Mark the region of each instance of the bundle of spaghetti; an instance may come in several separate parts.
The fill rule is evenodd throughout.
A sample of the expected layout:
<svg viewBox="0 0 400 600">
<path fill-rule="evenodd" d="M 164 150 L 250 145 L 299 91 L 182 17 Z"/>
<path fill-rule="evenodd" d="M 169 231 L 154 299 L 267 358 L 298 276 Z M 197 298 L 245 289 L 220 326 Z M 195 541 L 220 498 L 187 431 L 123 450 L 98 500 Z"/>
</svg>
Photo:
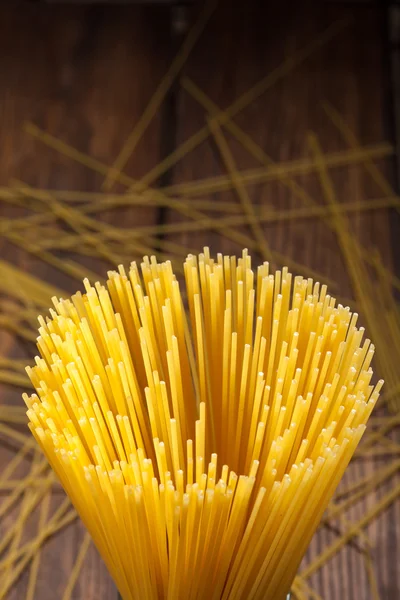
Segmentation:
<svg viewBox="0 0 400 600">
<path fill-rule="evenodd" d="M 145 257 L 140 267 L 133 261 L 128 272 L 123 267 L 108 273 L 107 287 L 84 280 L 86 294 L 77 293 L 70 299 L 53 299 L 54 307 L 46 319 L 39 317 L 38 356 L 34 368 L 26 368 L 37 393 L 24 396 L 30 428 L 94 540 L 124 599 L 181 598 L 218 598 L 283 599 L 290 588 L 310 540 L 360 440 L 383 383 L 371 384 L 374 347 L 368 338 L 363 342 L 364 329 L 356 327 L 357 315 L 336 302 L 319 283 L 291 275 L 286 268 L 272 274 L 266 261 L 254 272 L 246 249 L 241 258 L 218 255 L 214 260 L 206 247 L 198 257 L 189 255 L 184 264 L 188 308 L 187 315 L 178 282 L 169 263 Z"/>
</svg>

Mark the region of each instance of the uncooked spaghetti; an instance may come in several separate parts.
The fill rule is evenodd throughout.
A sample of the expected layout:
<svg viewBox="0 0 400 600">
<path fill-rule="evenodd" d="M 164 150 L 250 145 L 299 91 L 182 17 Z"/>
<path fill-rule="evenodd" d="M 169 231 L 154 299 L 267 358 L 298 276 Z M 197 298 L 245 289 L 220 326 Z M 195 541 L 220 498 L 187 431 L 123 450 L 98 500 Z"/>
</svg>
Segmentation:
<svg viewBox="0 0 400 600">
<path fill-rule="evenodd" d="M 283 599 L 291 586 L 301 560 L 328 503 L 364 431 L 383 382 L 371 385 L 373 346 L 356 325 L 357 316 L 328 296 L 326 286 L 290 274 L 286 268 L 271 274 L 267 262 L 254 271 L 246 250 L 240 259 L 220 255 L 214 260 L 207 249 L 197 257 L 189 254 L 184 266 L 189 311 L 186 315 L 179 284 L 168 261 L 159 265 L 154 257 L 116 272 L 109 272 L 107 286 L 85 282 L 86 293 L 64 300 L 55 299 L 49 318 L 40 319 L 36 367 L 26 369 L 38 394 L 24 395 L 30 427 L 93 538 L 124 599 Z"/>
</svg>

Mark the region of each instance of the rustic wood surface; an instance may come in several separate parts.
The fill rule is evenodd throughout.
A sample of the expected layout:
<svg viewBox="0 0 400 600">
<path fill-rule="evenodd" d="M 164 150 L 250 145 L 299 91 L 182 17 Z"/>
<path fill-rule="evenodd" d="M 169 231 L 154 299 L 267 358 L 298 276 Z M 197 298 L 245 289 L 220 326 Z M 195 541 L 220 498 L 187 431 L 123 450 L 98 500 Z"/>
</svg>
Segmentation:
<svg viewBox="0 0 400 600">
<path fill-rule="evenodd" d="M 317 4 L 313 9 L 293 11 L 276 3 L 266 8 L 244 3 L 240 9 L 219 8 L 182 70 L 183 79 L 174 85 L 123 171 L 137 180 L 205 124 L 208 113 L 188 92 L 188 82 L 197 85 L 217 108 L 224 109 L 271 71 L 298 55 L 305 46 L 337 23 L 337 34 L 296 67 L 277 74 L 272 86 L 233 120 L 275 163 L 312 155 L 307 142 L 309 132 L 317 133 L 324 153 L 349 149 L 325 113 L 324 101 L 336 108 L 364 146 L 387 140 L 383 29 L 380 9 L 372 5 Z M 173 33 L 170 11 L 164 7 L 141 7 L 95 8 L 28 5 L 22 10 L 10 7 L 0 7 L 0 47 L 2 84 L 0 90 L 0 185 L 7 185 L 14 177 L 34 187 L 100 192 L 104 177 L 43 145 L 23 129 L 27 120 L 108 166 L 112 164 L 130 132 L 144 110 L 179 46 L 180 37 Z M 334 233 L 321 221 L 315 219 L 262 226 L 271 250 L 285 255 L 336 282 L 340 294 L 348 299 L 353 295 Z M 324 600 L 373 599 L 363 552 L 363 540 L 356 534 L 351 545 L 345 546 L 307 581 Z M 367 528 L 380 599 L 400 598 L 399 546 L 400 542 L 400 502 L 395 503 Z M 61 599 L 83 535 L 82 525 L 75 523 L 50 540 L 43 548 L 35 597 L 41 600 Z M 226 168 L 212 135 L 153 183 L 166 186 L 226 173 Z M 390 221 L 395 218 L 389 210 L 349 216 L 353 230 L 365 247 L 378 247 L 387 265 L 391 266 L 393 238 Z M 108 600 L 118 595 L 94 547 L 90 547 L 71 598 Z M 1 257 L 72 293 L 80 284 L 0 236 Z M 331 170 L 338 200 L 346 202 L 383 196 L 361 167 L 352 165 Z M 101 212 L 99 218 L 120 227 L 187 221 L 189 217 L 167 208 L 130 207 Z M 276 181 L 247 188 L 261 215 L 272 208 L 289 209 L 303 204 L 286 182 Z M 199 251 L 206 244 L 215 252 L 238 252 L 242 247 L 224 234 L 208 231 L 165 234 L 162 239 Z M 345 525 L 339 520 L 335 532 L 322 527 L 313 539 L 304 566 L 335 540 Z M 20 344 L 12 335 L 0 330 L 1 354 L 28 359 L 34 352 L 33 344 Z M 222 127 L 238 170 L 262 166 Z M 345 477 L 346 484 L 385 464 L 385 459 L 355 460 Z M 347 520 L 356 522 L 386 492 L 384 485 L 346 513 Z M 317 204 L 323 201 L 317 174 L 296 177 L 295 181 Z M 25 598 L 28 579 L 26 571 L 7 596 L 11 600 Z M 1 402 L 20 403 L 20 391 L 1 385 Z M 0 473 L 16 449 L 5 441 L 0 447 Z M 235 190 L 201 197 L 218 202 L 237 202 Z M 110 266 L 103 261 L 88 258 L 79 262 L 99 274 Z M 1 217 L 24 216 L 24 209 L 1 204 Z M 15 511 L 0 522 L 0 538 L 15 517 Z M 390 179 L 391 161 L 376 160 Z M 27 525 L 27 538 L 38 527 L 34 515 Z M 243 226 L 237 230 L 252 237 L 250 228 Z M 54 507 L 63 495 L 54 494 Z"/>
</svg>

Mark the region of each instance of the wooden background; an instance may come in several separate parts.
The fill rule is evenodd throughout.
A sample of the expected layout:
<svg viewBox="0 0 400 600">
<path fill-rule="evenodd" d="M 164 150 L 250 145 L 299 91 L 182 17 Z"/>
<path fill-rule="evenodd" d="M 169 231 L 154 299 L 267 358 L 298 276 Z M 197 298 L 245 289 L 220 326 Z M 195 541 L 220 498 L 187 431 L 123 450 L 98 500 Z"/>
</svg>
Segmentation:
<svg viewBox="0 0 400 600">
<path fill-rule="evenodd" d="M 182 38 L 173 25 L 168 7 L 111 7 L 48 6 L 29 4 L 23 8 L 0 6 L 0 118 L 0 185 L 6 186 L 15 178 L 37 188 L 100 191 L 105 177 L 50 148 L 25 131 L 28 121 L 110 167 L 142 113 L 176 53 Z M 235 122 L 278 163 L 311 155 L 306 138 L 311 131 L 317 133 L 324 152 L 344 151 L 349 148 L 323 110 L 325 100 L 336 108 L 364 146 L 392 139 L 388 107 L 388 69 L 385 47 L 383 10 L 375 5 L 331 3 L 304 4 L 244 3 L 237 9 L 228 2 L 219 7 L 183 69 L 182 76 L 194 82 L 222 110 L 264 76 L 289 59 L 329 27 L 337 27 L 337 33 L 297 66 L 280 75 L 267 91 L 235 117 Z M 205 111 L 177 80 L 123 171 L 137 180 L 205 124 Z M 352 291 L 334 233 L 322 222 L 314 219 L 264 226 L 270 248 L 318 272 L 336 283 L 342 297 L 351 298 Z M 307 582 L 326 600 L 368 600 L 373 597 L 357 536 L 354 544 L 345 546 L 321 569 L 315 572 Z M 368 529 L 380 599 L 400 598 L 400 502 L 391 506 Z M 42 552 L 35 599 L 61 599 L 84 532 L 77 522 L 49 541 Z M 227 173 L 212 137 L 208 138 L 154 183 L 162 187 Z M 350 216 L 354 232 L 365 246 L 378 247 L 387 265 L 392 265 L 398 218 L 389 210 Z M 116 590 L 95 549 L 90 547 L 71 598 L 105 600 L 116 598 Z M 72 293 L 80 286 L 78 282 L 56 270 L 2 235 L 0 239 L 0 257 Z M 127 207 L 100 212 L 98 218 L 121 228 L 189 220 L 169 208 Z M 346 202 L 383 196 L 359 165 L 336 168 L 331 173 L 339 200 Z M 260 215 L 272 207 L 285 209 L 301 206 L 301 201 L 280 181 L 249 186 L 252 201 L 260 205 Z M 164 239 L 198 251 L 207 243 L 214 252 L 237 253 L 242 247 L 220 233 L 209 231 L 166 234 Z M 28 360 L 34 353 L 33 344 L 19 342 L 10 332 L 0 331 L 1 354 Z M 334 532 L 323 527 L 314 538 L 305 565 L 335 540 L 343 524 Z M 261 166 L 228 133 L 225 134 L 239 170 Z M 384 459 L 355 460 L 345 478 L 348 483 L 384 464 Z M 346 513 L 348 521 L 357 521 L 385 491 L 385 485 Z M 316 202 L 321 196 L 321 187 L 315 174 L 295 178 Z M 9 600 L 24 599 L 29 575 L 25 571 L 8 596 Z M 0 440 L 0 473 L 16 449 L 8 439 Z M 20 390 L 1 385 L 1 402 L 21 404 Z M 110 265 L 91 257 L 76 260 L 92 271 L 103 273 Z M 0 203 L 1 218 L 17 218 L 26 214 L 24 209 Z M 218 203 L 238 201 L 233 190 L 201 197 Z M 393 181 L 393 160 L 375 161 Z M 16 515 L 12 511 L 0 523 L 1 531 L 5 532 Z M 26 536 L 36 523 L 28 522 Z M 54 493 L 54 507 L 62 494 Z M 189 10 L 186 17 L 190 23 L 194 16 Z M 118 183 L 113 190 L 124 190 Z M 250 233 L 244 225 L 239 230 Z"/>
</svg>

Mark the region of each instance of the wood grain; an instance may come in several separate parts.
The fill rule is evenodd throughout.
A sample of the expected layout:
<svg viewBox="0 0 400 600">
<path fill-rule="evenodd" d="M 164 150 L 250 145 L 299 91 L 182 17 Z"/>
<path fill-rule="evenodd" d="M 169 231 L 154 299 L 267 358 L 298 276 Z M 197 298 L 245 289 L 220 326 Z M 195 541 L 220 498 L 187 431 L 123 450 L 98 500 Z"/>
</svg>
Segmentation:
<svg viewBox="0 0 400 600">
<path fill-rule="evenodd" d="M 259 145 L 274 162 L 281 162 L 309 154 L 306 137 L 310 131 L 317 133 L 324 153 L 346 148 L 346 143 L 327 117 L 322 104 L 327 101 L 339 111 L 362 145 L 385 140 L 382 57 L 381 16 L 377 8 L 335 5 L 315 7 L 313 12 L 284 11 L 275 4 L 248 10 L 244 7 L 228 13 L 221 11 L 210 26 L 206 42 L 200 44 L 186 65 L 184 75 L 197 85 L 216 106 L 223 110 L 269 72 L 300 50 L 334 21 L 343 20 L 349 23 L 343 32 L 285 77 L 238 115 L 233 121 Z M 335 235 L 327 225 L 319 221 L 265 225 L 264 230 L 270 248 L 312 268 L 337 283 L 341 295 L 350 298 L 352 291 Z M 346 546 L 309 579 L 310 585 L 326 600 L 372 598 L 364 560 L 356 546 Z M 400 589 L 400 575 L 396 565 L 399 543 L 398 516 L 399 502 L 387 511 L 368 529 L 373 545 L 372 555 L 381 599 L 395 598 Z M 174 169 L 174 183 L 227 173 L 211 134 L 208 139 L 180 162 Z M 366 248 L 378 247 L 386 265 L 391 265 L 389 210 L 349 217 L 353 232 Z M 342 168 L 332 171 L 337 198 L 342 202 L 376 197 L 379 192 L 361 165 Z M 266 212 L 271 209 L 287 209 L 304 205 L 301 198 L 283 181 L 248 187 L 252 202 Z M 204 124 L 207 113 L 184 89 L 179 94 L 180 111 L 178 144 L 187 139 Z M 239 252 L 241 246 L 218 232 L 174 234 L 172 240 L 189 244 L 199 251 L 207 244 L 216 252 Z M 337 538 L 337 533 L 346 528 L 338 521 L 336 533 L 323 527 L 317 532 L 304 562 L 304 567 Z M 237 164 L 242 169 L 260 165 L 225 128 L 224 134 Z M 294 179 L 316 204 L 325 202 L 317 174 Z M 360 460 L 353 463 L 345 476 L 343 484 L 356 480 L 378 468 L 375 460 Z M 382 488 L 346 512 L 347 521 L 356 522 L 383 493 Z M 209 196 L 216 202 L 240 201 L 234 190 Z M 166 217 L 169 222 L 184 221 L 186 217 L 170 211 Z M 253 239 L 250 226 L 240 230 Z M 388 172 L 388 165 L 380 160 L 379 167 Z M 213 69 L 207 67 L 212 61 Z"/>
<path fill-rule="evenodd" d="M 78 149 L 107 164 L 111 164 L 157 86 L 170 61 L 168 13 L 161 8 L 151 13 L 141 8 L 108 11 L 101 8 L 65 7 L 51 8 L 27 4 L 23 9 L 2 6 L 0 13 L 0 52 L 3 57 L 0 108 L 2 126 L 0 136 L 0 185 L 7 185 L 12 178 L 18 178 L 32 186 L 57 189 L 100 190 L 103 177 L 59 154 L 27 135 L 23 130 L 24 122 L 30 121 Z M 42 552 L 35 597 L 43 600 L 61 598 L 83 536 L 83 527 L 76 522 L 48 542 Z M 117 592 L 93 544 L 86 558 L 72 598 L 117 598 Z M 82 285 L 12 245 L 1 238 L 1 257 L 72 293 Z M 139 178 L 160 159 L 160 119 L 157 115 L 126 169 L 130 176 Z M 151 225 L 157 222 L 157 209 L 136 207 L 103 212 L 100 218 L 117 226 Z M 1 352 L 26 358 L 34 354 L 33 345 L 24 349 L 9 334 L 0 331 Z M 10 600 L 19 600 L 25 596 L 29 571 L 26 571 L 9 596 Z M 1 385 L 1 401 L 21 404 L 20 391 L 7 389 Z M 103 274 L 112 265 L 89 258 L 80 262 L 91 269 Z M 0 472 L 11 458 L 12 451 L 0 445 Z M 2 216 L 12 217 L 24 214 L 22 209 L 1 206 Z M 34 535 L 38 522 L 35 516 L 27 525 L 27 533 Z M 52 510 L 63 500 L 60 494 L 54 498 Z M 8 519 L 1 526 L 3 532 L 10 523 Z M 29 466 L 25 465 L 17 475 L 22 475 Z"/>
</svg>

